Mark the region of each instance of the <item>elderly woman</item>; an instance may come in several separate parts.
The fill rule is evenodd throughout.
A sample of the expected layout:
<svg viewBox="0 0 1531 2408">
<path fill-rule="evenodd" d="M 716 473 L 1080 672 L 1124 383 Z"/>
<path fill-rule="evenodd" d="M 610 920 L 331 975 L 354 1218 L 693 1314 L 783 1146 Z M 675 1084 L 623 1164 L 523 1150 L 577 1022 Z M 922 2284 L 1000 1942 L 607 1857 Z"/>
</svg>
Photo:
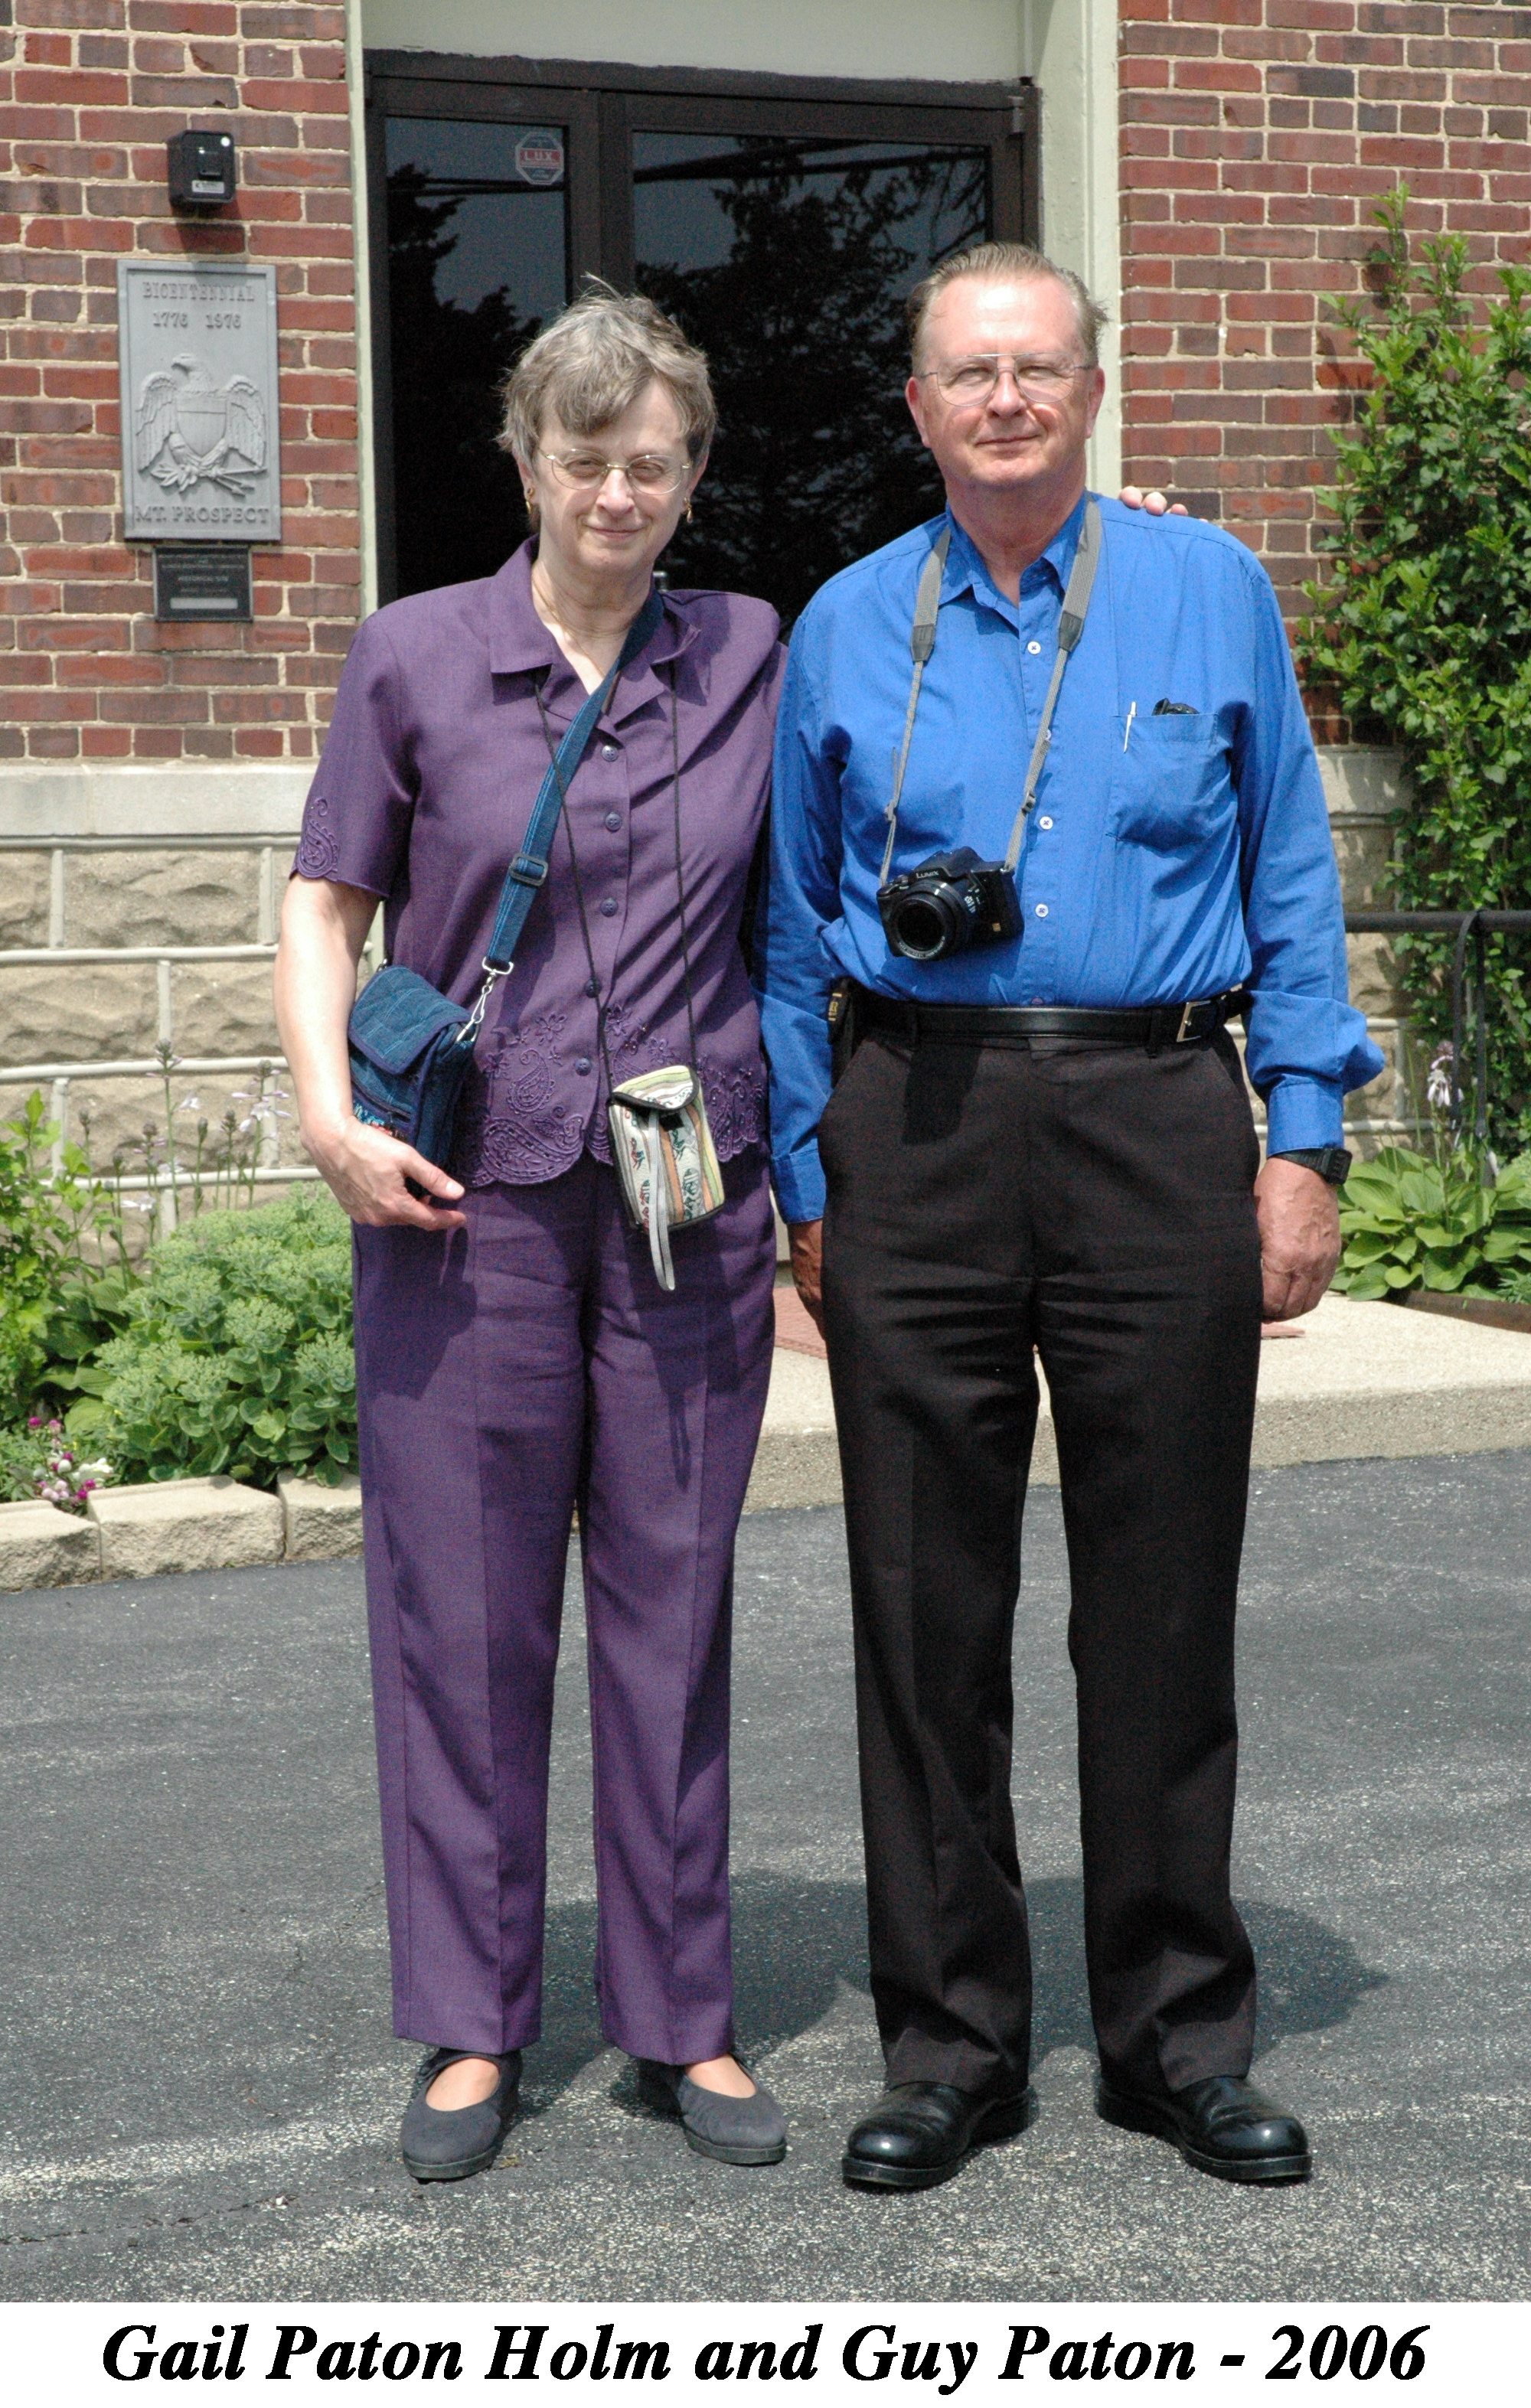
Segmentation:
<svg viewBox="0 0 1531 2408">
<path fill-rule="evenodd" d="M 640 2095 L 680 2119 L 693 2147 L 737 2165 L 775 2162 L 786 2147 L 781 2112 L 733 2057 L 727 1832 L 731 1554 L 769 1378 L 774 1264 L 758 1023 L 737 939 L 747 873 L 766 802 L 780 655 L 773 610 L 733 594 L 666 593 L 637 652 L 627 639 L 653 593 L 653 569 L 701 479 L 715 417 L 703 358 L 652 305 L 595 288 L 537 337 L 508 381 L 503 442 L 519 463 L 534 533 L 495 577 L 393 602 L 363 624 L 347 663 L 283 910 L 277 1005 L 308 1150 L 355 1225 L 355 1315 L 367 1583 L 396 2033 L 428 2045 L 402 2124 L 404 2162 L 419 2179 L 464 2177 L 491 2164 L 516 2106 L 522 2049 L 539 2038 L 550 1720 L 571 1515 L 577 1504 L 588 1627 L 598 1913 L 595 1987 L 607 2039 L 640 2060 Z M 465 1005 L 476 996 L 505 875 L 569 723 L 618 670 L 583 757 L 565 766 L 563 818 L 509 976 L 495 984 L 460 1111 L 451 1174 L 352 1111 L 346 1038 L 358 957 L 380 896 L 390 956 Z M 626 1220 L 608 1130 L 608 1090 L 671 1064 L 696 1070 L 723 1176 L 721 1210 L 672 1232 L 674 1292 L 645 1233 Z"/>
</svg>

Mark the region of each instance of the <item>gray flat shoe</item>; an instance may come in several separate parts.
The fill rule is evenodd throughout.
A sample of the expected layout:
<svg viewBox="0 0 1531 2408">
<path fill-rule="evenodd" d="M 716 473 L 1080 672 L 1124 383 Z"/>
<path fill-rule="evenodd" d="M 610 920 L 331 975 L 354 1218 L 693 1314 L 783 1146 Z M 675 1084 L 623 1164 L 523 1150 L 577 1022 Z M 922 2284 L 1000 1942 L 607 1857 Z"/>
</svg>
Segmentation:
<svg viewBox="0 0 1531 2408">
<path fill-rule="evenodd" d="M 786 2153 L 786 2119 L 776 2099 L 759 2084 L 751 2098 L 736 2098 L 700 2087 L 679 2067 L 653 2060 L 638 2059 L 638 2089 L 645 2105 L 680 2121 L 686 2142 L 694 2151 L 713 2159 L 736 2165 L 766 2165 L 780 2161 Z"/>
<path fill-rule="evenodd" d="M 449 2066 L 468 2057 L 489 2055 L 484 2051 L 438 2048 L 428 2052 L 419 2067 L 401 2127 L 401 2152 L 406 2169 L 419 2181 L 465 2179 L 492 2167 L 516 2112 L 522 2059 L 519 2050 L 499 2057 L 501 2078 L 496 2089 L 479 2103 L 448 2112 L 430 2107 L 426 2094 L 438 2074 Z"/>
</svg>

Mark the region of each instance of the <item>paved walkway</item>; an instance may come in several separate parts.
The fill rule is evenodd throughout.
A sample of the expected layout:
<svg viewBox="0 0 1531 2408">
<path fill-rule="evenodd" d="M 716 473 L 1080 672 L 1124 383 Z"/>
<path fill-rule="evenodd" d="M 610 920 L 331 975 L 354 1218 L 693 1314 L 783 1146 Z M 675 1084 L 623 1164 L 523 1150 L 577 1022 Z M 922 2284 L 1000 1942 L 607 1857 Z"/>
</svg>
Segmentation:
<svg viewBox="0 0 1531 2408">
<path fill-rule="evenodd" d="M 753 1515 L 740 1540 L 736 1827 L 741 2032 L 793 2115 L 794 2146 L 781 2167 L 748 2173 L 699 2161 L 636 2104 L 624 2059 L 602 2048 L 592 2007 L 587 1741 L 572 1643 L 557 1735 L 546 2040 L 528 2060 L 528 2113 L 491 2177 L 421 2190 L 395 2162 L 394 2131 L 415 2052 L 390 2038 L 359 1575 L 353 1565 L 293 1567 L 36 1595 L 0 1605 L 0 1769 L 10 1846 L 0 1870 L 5 2138 L 0 2143 L 0 2288 L 7 2298 L 1463 2299 L 1524 2297 L 1531 2245 L 1526 1782 L 1531 1454 L 1271 1470 L 1256 1478 L 1241 1666 L 1246 1770 L 1235 1879 L 1263 1959 L 1260 2074 L 1310 2120 L 1319 2167 L 1310 2188 L 1254 2195 L 1192 2174 L 1164 2146 L 1107 2130 L 1092 2115 L 1057 1495 L 1033 1500 L 1015 1661 L 1024 1720 L 1015 1784 L 1038 1945 L 1037 2128 L 935 2194 L 894 2200 L 847 2194 L 836 2173 L 843 2129 L 879 2081 L 863 1950 L 841 1520 L 834 1508 Z"/>
</svg>

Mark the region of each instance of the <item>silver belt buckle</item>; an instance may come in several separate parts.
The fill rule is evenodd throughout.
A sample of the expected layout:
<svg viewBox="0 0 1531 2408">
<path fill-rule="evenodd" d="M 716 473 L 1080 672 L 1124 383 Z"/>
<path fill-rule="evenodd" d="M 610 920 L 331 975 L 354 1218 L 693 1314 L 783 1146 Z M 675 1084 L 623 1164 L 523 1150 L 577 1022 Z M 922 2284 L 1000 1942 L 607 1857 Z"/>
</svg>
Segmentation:
<svg viewBox="0 0 1531 2408">
<path fill-rule="evenodd" d="M 1177 1045 L 1195 1040 L 1195 1033 L 1190 1026 L 1191 1016 L 1213 999 L 1207 998 L 1187 1002 L 1182 1009 L 1180 1023 L 1173 1041 Z"/>
</svg>

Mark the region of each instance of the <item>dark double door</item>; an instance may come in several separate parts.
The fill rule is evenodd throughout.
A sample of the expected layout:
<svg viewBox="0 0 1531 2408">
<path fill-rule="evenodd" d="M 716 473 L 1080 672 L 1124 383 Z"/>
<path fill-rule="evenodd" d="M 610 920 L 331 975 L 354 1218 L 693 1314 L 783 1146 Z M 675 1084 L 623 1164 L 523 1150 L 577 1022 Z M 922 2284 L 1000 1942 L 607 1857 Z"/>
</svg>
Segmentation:
<svg viewBox="0 0 1531 2408">
<path fill-rule="evenodd" d="M 496 388 L 524 343 L 592 272 L 651 295 L 708 354 L 720 409 L 720 434 L 692 525 L 682 527 L 665 562 L 672 583 L 719 585 L 769 596 L 789 623 L 825 577 L 930 513 L 938 494 L 903 402 L 905 296 L 936 260 L 978 239 L 1029 236 L 1036 217 L 1031 95 L 989 87 L 834 83 L 383 53 L 367 63 L 380 579 L 383 598 L 493 572 L 525 531 L 517 472 L 495 446 Z"/>
</svg>

